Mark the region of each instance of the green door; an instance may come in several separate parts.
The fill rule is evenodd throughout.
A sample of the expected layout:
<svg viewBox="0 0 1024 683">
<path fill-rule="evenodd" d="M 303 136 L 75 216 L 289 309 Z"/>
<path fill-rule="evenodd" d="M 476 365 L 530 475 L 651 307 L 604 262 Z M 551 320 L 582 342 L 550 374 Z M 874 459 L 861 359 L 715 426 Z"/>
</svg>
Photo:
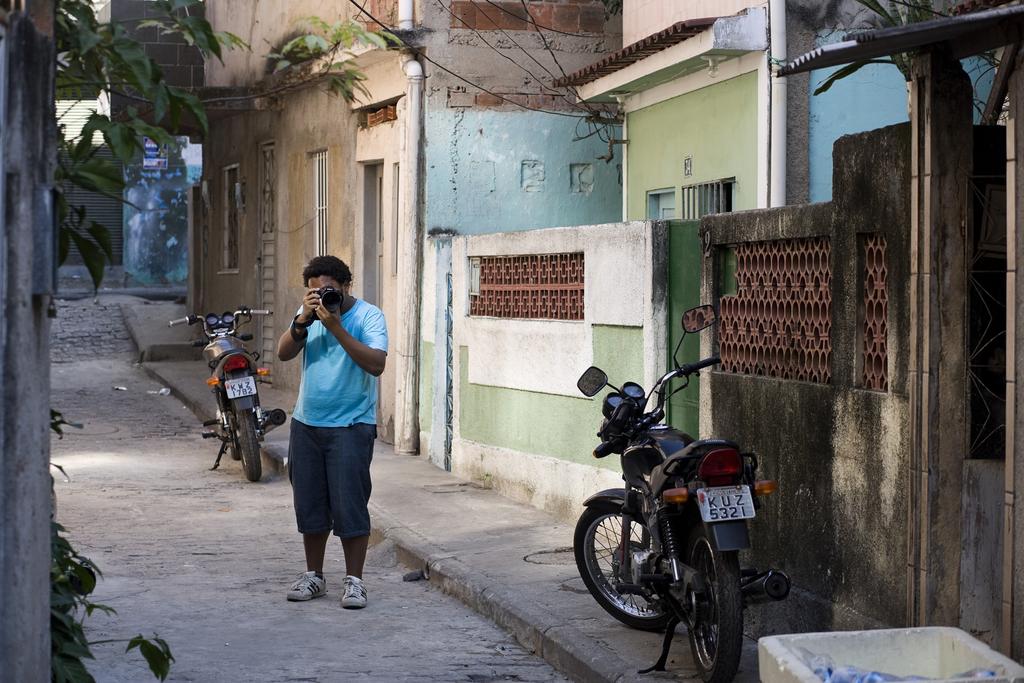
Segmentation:
<svg viewBox="0 0 1024 683">
<path fill-rule="evenodd" d="M 669 338 L 667 367 L 672 368 L 672 353 L 682 337 L 681 319 L 683 311 L 700 304 L 700 292 L 702 257 L 699 233 L 699 221 L 671 221 L 669 227 L 668 300 L 668 322 Z M 698 436 L 699 416 L 699 390 L 698 381 L 695 377 L 686 390 L 680 391 L 670 398 L 667 411 L 667 417 L 669 424 L 686 432 L 695 438 Z M 677 356 L 681 363 L 692 362 L 700 359 L 700 335 L 688 335 Z M 680 380 L 673 380 L 673 387 L 680 386 Z"/>
</svg>

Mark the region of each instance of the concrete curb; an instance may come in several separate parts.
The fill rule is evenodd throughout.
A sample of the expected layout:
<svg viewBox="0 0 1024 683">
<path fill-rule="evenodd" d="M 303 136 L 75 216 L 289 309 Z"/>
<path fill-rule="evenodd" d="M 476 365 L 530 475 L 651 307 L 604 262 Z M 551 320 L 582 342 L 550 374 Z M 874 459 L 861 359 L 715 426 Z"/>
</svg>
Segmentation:
<svg viewBox="0 0 1024 683">
<path fill-rule="evenodd" d="M 579 681 L 610 683 L 623 683 L 634 678 L 629 665 L 602 645 L 570 625 L 565 624 L 550 613 L 522 601 L 514 591 L 469 567 L 452 554 L 436 551 L 414 531 L 400 524 L 371 501 L 370 505 L 372 518 L 371 543 L 389 540 L 394 544 L 398 561 L 408 566 L 423 568 L 430 582 L 511 633 L 519 642 L 569 677 Z"/>
</svg>

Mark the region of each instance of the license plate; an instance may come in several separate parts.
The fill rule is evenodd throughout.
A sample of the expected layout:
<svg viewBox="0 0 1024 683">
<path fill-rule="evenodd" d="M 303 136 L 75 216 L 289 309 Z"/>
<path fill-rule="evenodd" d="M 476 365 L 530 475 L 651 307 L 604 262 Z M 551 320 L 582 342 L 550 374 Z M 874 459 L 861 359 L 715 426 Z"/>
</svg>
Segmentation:
<svg viewBox="0 0 1024 683">
<path fill-rule="evenodd" d="M 716 522 L 747 519 L 755 517 L 753 502 L 749 487 L 745 485 L 739 486 L 715 487 L 700 489 L 697 492 L 698 503 L 703 521 L 708 522 Z"/>
<path fill-rule="evenodd" d="M 250 376 L 240 378 L 225 380 L 224 384 L 225 390 L 229 399 L 233 399 L 257 394 L 257 387 L 254 378 Z"/>
</svg>

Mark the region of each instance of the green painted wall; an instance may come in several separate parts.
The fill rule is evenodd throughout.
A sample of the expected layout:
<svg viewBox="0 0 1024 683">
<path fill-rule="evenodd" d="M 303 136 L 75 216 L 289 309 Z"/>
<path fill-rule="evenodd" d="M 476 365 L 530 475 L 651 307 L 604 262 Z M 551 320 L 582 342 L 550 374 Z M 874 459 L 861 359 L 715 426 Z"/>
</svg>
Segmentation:
<svg viewBox="0 0 1024 683">
<path fill-rule="evenodd" d="M 462 438 L 494 446 L 530 453 L 545 455 L 584 464 L 604 466 L 614 470 L 619 464 L 617 459 L 594 460 L 590 452 L 598 442 L 595 435 L 600 424 L 600 396 L 594 399 L 578 398 L 473 384 L 468 381 L 469 348 L 460 347 L 460 404 L 459 425 Z M 593 351 L 595 364 L 607 372 L 611 381 L 616 384 L 629 379 L 640 382 L 643 372 L 642 328 L 593 326 Z"/>
<path fill-rule="evenodd" d="M 668 315 L 669 343 L 667 364 L 671 367 L 671 356 L 682 336 L 681 318 L 684 311 L 700 304 L 700 285 L 702 261 L 702 251 L 699 236 L 699 221 L 674 221 L 669 224 L 669 311 Z M 687 388 L 672 396 L 667 410 L 669 423 L 697 438 L 699 429 L 699 379 L 693 379 Z M 700 335 L 688 335 L 677 356 L 682 364 L 700 359 Z M 676 379 L 672 387 L 680 386 Z"/>
<path fill-rule="evenodd" d="M 646 219 L 647 191 L 675 187 L 677 217 L 681 206 L 680 187 L 734 176 L 737 182 L 733 209 L 755 209 L 757 197 L 757 75 L 751 72 L 628 114 L 628 136 L 627 215 L 630 220 Z M 685 156 L 692 156 L 692 175 L 684 178 L 683 165 Z"/>
</svg>

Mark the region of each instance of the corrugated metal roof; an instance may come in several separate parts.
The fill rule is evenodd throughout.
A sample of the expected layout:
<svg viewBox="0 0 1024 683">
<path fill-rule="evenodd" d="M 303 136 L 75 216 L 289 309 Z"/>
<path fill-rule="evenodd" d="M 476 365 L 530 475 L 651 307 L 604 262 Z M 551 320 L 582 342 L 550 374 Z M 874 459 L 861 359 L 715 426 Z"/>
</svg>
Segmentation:
<svg viewBox="0 0 1024 683">
<path fill-rule="evenodd" d="M 1024 6 L 1013 6 L 964 14 L 901 26 L 847 35 L 844 41 L 818 48 L 791 61 L 780 70 L 778 75 L 785 76 L 821 68 L 840 65 L 862 60 L 882 57 L 945 42 L 952 48 L 953 56 L 959 58 L 1021 40 L 1024 35 Z"/>
<path fill-rule="evenodd" d="M 659 32 L 634 43 L 604 58 L 598 62 L 555 81 L 554 86 L 561 87 L 582 85 L 596 80 L 679 43 L 705 30 L 714 24 L 718 17 L 693 19 L 677 23 Z"/>
</svg>

